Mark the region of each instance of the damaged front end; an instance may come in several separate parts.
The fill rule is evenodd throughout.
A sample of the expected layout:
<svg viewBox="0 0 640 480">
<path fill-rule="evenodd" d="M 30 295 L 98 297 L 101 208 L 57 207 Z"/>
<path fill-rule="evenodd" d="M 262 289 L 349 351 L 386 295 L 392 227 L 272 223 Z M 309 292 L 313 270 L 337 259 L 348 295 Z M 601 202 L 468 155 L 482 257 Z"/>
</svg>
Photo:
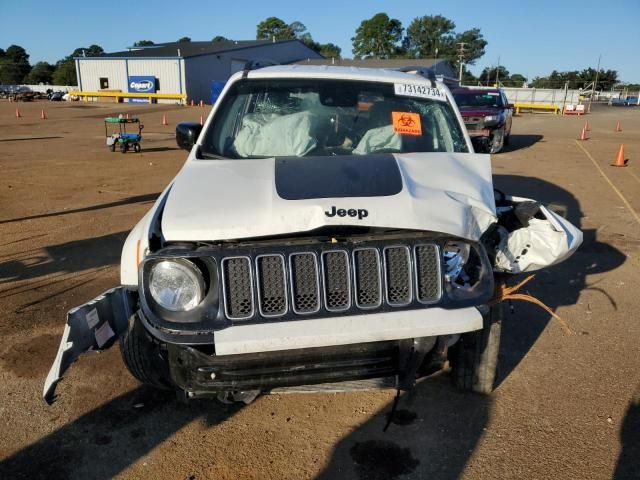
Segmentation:
<svg viewBox="0 0 640 480">
<path fill-rule="evenodd" d="M 81 306 L 71 309 L 67 314 L 67 319 L 60 344 L 52 366 L 46 378 L 43 390 L 43 398 L 49 404 L 54 403 L 56 386 L 72 363 L 83 353 L 91 351 L 98 352 L 110 348 L 122 333 L 126 331 L 129 319 L 137 302 L 135 293 L 122 287 L 118 287 L 107 291 L 91 301 Z"/>
</svg>

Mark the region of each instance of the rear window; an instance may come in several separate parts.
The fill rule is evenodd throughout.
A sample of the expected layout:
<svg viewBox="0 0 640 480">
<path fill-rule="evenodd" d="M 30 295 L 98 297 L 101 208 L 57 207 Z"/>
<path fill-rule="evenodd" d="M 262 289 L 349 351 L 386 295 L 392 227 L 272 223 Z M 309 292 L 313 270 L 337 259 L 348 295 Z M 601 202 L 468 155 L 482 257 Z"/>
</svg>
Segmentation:
<svg viewBox="0 0 640 480">
<path fill-rule="evenodd" d="M 441 152 L 467 152 L 467 146 L 453 109 L 444 96 L 437 99 L 425 98 L 424 88 L 404 94 L 397 94 L 393 84 L 327 80 L 297 80 L 245 80 L 237 82 L 226 95 L 214 119 L 205 134 L 201 150 L 202 157 L 249 158 L 304 156 L 360 155 L 378 153 Z"/>
</svg>

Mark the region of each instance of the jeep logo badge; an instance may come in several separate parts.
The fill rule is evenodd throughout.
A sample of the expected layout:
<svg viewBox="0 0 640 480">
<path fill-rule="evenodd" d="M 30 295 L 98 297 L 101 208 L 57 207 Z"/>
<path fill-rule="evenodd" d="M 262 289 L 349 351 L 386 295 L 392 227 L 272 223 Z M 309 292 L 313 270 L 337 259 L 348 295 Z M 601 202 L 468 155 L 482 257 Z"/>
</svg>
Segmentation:
<svg viewBox="0 0 640 480">
<path fill-rule="evenodd" d="M 330 211 L 326 211 L 324 212 L 327 217 L 333 217 L 337 216 L 342 217 L 348 216 L 351 217 L 356 217 L 360 220 L 364 219 L 364 218 L 368 217 L 368 211 L 365 209 L 346 209 L 340 208 L 339 210 L 336 206 L 332 206 Z"/>
</svg>

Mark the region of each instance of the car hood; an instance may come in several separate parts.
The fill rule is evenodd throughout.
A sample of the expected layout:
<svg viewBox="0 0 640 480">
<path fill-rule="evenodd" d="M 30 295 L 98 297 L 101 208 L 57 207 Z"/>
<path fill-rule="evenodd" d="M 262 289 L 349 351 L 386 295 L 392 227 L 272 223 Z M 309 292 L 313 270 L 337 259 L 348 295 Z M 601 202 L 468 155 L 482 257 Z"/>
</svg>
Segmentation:
<svg viewBox="0 0 640 480">
<path fill-rule="evenodd" d="M 205 160 L 189 159 L 173 182 L 162 215 L 161 225 L 163 237 L 168 241 L 211 241 L 262 237 L 311 231 L 325 226 L 356 226 L 433 231 L 477 241 L 490 224 L 496 221 L 490 159 L 489 155 L 457 153 L 413 153 L 358 156 Z"/>
<path fill-rule="evenodd" d="M 475 108 L 461 108 L 460 111 L 462 118 L 469 117 L 482 117 L 492 115 L 497 115 L 501 113 L 503 109 L 491 108 Z"/>
</svg>

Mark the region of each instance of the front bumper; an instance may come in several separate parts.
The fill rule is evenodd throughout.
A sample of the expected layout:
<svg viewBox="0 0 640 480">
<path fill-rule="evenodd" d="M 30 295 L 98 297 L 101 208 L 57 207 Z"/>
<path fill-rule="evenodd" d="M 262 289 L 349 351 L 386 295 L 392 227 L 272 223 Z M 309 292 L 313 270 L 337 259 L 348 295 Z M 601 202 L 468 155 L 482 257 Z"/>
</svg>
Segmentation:
<svg viewBox="0 0 640 480">
<path fill-rule="evenodd" d="M 139 311 L 139 318 L 149 333 L 167 346 L 172 379 L 181 388 L 190 392 L 264 388 L 357 379 L 379 378 L 398 373 L 398 359 L 388 352 L 408 342 L 410 346 L 403 351 L 414 351 L 417 344 L 431 348 L 437 337 L 482 329 L 482 316 L 476 307 L 453 309 L 427 307 L 422 309 L 234 326 L 213 333 L 213 354 L 206 354 L 201 350 L 191 347 L 187 335 L 182 343 L 172 334 L 172 341 L 167 342 L 161 331 L 149 325 Z M 119 287 L 108 291 L 86 304 L 70 310 L 57 354 L 44 385 L 43 396 L 48 405 L 54 401 L 56 386 L 68 368 L 85 352 L 106 350 L 126 331 L 137 304 L 136 293 Z"/>
</svg>

